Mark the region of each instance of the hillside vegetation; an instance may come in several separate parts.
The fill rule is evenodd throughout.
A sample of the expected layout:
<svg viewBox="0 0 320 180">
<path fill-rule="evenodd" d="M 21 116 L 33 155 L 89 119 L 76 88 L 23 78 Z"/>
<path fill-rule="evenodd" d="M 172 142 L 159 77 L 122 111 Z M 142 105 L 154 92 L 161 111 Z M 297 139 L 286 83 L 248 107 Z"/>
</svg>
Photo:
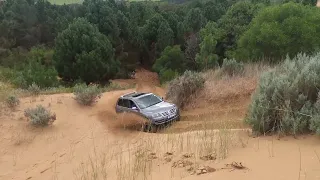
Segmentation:
<svg viewBox="0 0 320 180">
<path fill-rule="evenodd" d="M 265 133 L 275 132 L 296 135 L 308 132 L 314 132 L 320 135 L 320 120 L 319 116 L 320 110 L 320 80 L 320 55 L 319 53 L 313 56 L 308 56 L 304 54 L 300 54 L 292 59 L 288 58 L 279 66 L 265 73 L 261 76 L 260 83 L 253 97 L 253 101 L 249 110 L 247 121 L 253 128 L 256 132 Z"/>
<path fill-rule="evenodd" d="M 150 1 L 136 2 L 132 1 L 96 0 L 85 0 L 81 3 L 62 4 L 57 2 L 42 0 L 6 0 L 0 4 L 0 65 L 1 97 L 9 89 L 22 89 L 21 91 L 52 89 L 56 92 L 72 92 L 75 85 L 95 83 L 102 85 L 109 85 L 109 81 L 116 78 L 127 79 L 137 67 L 144 67 L 159 74 L 162 84 L 177 78 L 170 87 L 180 87 L 180 76 L 186 72 L 191 74 L 211 69 L 222 69 L 218 72 L 232 76 L 242 74 L 245 65 L 254 62 L 269 64 L 285 63 L 275 70 L 263 76 L 247 120 L 257 131 L 284 130 L 295 134 L 306 130 L 319 131 L 318 122 L 315 118 L 318 90 L 316 64 L 319 55 L 311 56 L 320 49 L 320 9 L 316 7 L 316 0 L 245 0 L 167 1 L 156 2 Z M 310 110 L 312 115 L 305 119 L 299 115 L 290 113 L 284 114 L 274 110 L 258 108 L 258 107 L 287 109 L 285 112 Z M 182 92 L 169 92 L 169 94 L 181 94 L 185 97 L 182 87 Z M 269 87 L 274 87 L 274 92 L 265 92 Z M 280 103 L 274 98 L 282 94 Z M 299 78 L 307 78 L 298 82 Z M 304 52 L 305 56 L 297 55 Z M 316 85 L 311 87 L 310 83 Z"/>
</svg>

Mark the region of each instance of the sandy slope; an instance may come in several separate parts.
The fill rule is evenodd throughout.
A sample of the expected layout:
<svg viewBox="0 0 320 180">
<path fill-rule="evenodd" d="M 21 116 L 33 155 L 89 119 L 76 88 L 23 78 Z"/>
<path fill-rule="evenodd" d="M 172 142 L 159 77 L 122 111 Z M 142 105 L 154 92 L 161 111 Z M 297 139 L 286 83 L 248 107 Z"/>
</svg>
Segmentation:
<svg viewBox="0 0 320 180">
<path fill-rule="evenodd" d="M 72 98 L 72 94 L 62 94 L 23 99 L 20 107 L 14 113 L 2 106 L 0 121 L 0 180 L 15 179 L 19 180 L 30 179 L 37 179 L 41 180 L 52 179 L 58 180 L 73 179 L 109 179 L 113 180 L 138 179 L 151 179 L 155 180 L 170 179 L 202 180 L 217 179 L 244 179 L 269 179 L 290 180 L 294 179 L 309 180 L 320 179 L 320 139 L 312 136 L 300 137 L 299 139 L 285 138 L 277 140 L 270 137 L 250 138 L 246 131 L 231 131 L 211 130 L 212 128 L 225 127 L 243 128 L 241 121 L 245 114 L 247 105 L 250 101 L 249 97 L 241 97 L 233 99 L 231 103 L 212 102 L 203 107 L 196 107 L 182 113 L 182 120 L 156 134 L 143 133 L 136 130 L 143 119 L 130 115 L 116 115 L 114 111 L 114 105 L 117 98 L 122 94 L 133 90 L 125 90 L 105 93 L 98 103 L 92 107 L 83 107 L 77 104 Z M 23 110 L 28 107 L 35 107 L 38 103 L 48 107 L 58 116 L 53 126 L 41 129 L 35 129 L 27 126 L 27 122 L 23 115 Z M 137 73 L 137 91 L 151 91 L 164 97 L 165 91 L 158 87 L 159 83 L 155 74 L 143 70 Z M 223 169 L 226 164 L 234 161 L 242 162 L 249 170 L 239 170 Z M 206 165 L 215 168 L 215 172 L 199 175 L 191 175 L 193 170 Z M 215 154 L 216 161 L 205 161 L 199 158 L 209 154 Z M 172 167 L 173 163 L 181 159 L 189 165 L 185 167 Z M 192 157 L 182 158 L 187 153 L 192 153 Z M 173 155 L 164 156 L 166 152 L 172 152 Z M 206 131 L 195 131 L 193 130 L 206 129 Z"/>
</svg>

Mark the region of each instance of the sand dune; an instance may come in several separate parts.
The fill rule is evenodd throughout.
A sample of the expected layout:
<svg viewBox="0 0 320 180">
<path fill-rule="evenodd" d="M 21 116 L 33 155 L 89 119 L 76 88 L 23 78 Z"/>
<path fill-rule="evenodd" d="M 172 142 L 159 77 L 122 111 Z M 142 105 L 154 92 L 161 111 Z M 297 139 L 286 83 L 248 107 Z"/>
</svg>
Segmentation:
<svg viewBox="0 0 320 180">
<path fill-rule="evenodd" d="M 42 96 L 36 98 L 24 98 L 19 108 L 14 112 L 2 106 L 0 120 L 0 180 L 14 179 L 19 180 L 31 179 L 48 180 L 82 179 L 141 180 L 147 179 L 158 180 L 168 179 L 205 180 L 217 179 L 226 180 L 251 180 L 261 179 L 290 180 L 294 179 L 307 180 L 313 180 L 320 179 L 320 141 L 318 137 L 311 136 L 303 136 L 296 139 L 286 137 L 278 140 L 274 137 L 251 138 L 249 130 L 241 123 L 250 100 L 250 96 L 232 99 L 232 103 L 222 104 L 215 100 L 209 104 L 182 112 L 182 120 L 162 130 L 158 133 L 144 133 L 138 130 L 140 124 L 146 120 L 131 114 L 115 114 L 114 107 L 117 99 L 120 95 L 134 90 L 152 92 L 164 97 L 165 90 L 159 87 L 159 82 L 153 73 L 140 69 L 135 80 L 127 80 L 138 84 L 135 89 L 116 91 L 104 93 L 98 103 L 91 107 L 82 107 L 75 102 L 72 94 L 61 94 Z M 41 104 L 56 113 L 57 119 L 52 126 L 41 129 L 29 127 L 27 121 L 23 115 L 23 109 Z M 241 162 L 246 168 L 237 170 L 225 165 L 234 161 Z M 202 169 L 208 171 L 203 174 L 197 175 Z M 219 129 L 224 127 L 237 129 Z M 207 169 L 207 165 L 215 170 Z M 212 160 L 205 160 L 210 156 Z"/>
</svg>

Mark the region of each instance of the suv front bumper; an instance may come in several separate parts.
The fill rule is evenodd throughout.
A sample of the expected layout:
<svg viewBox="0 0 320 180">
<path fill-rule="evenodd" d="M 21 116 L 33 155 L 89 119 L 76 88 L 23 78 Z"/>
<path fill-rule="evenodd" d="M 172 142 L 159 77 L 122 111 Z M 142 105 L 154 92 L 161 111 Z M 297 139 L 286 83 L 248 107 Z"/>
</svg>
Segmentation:
<svg viewBox="0 0 320 180">
<path fill-rule="evenodd" d="M 172 117 L 166 117 L 161 119 L 153 120 L 152 119 L 152 124 L 156 125 L 160 125 L 171 122 L 171 121 L 175 121 L 180 119 L 180 115 L 179 113 L 174 116 Z"/>
</svg>

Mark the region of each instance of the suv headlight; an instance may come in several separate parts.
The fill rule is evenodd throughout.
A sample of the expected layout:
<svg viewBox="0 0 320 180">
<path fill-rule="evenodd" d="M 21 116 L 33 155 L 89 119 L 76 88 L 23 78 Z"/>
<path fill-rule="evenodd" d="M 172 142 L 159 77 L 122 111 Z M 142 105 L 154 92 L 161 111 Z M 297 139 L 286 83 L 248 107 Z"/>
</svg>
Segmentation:
<svg viewBox="0 0 320 180">
<path fill-rule="evenodd" d="M 158 118 L 162 116 L 160 113 L 155 113 L 157 114 L 153 114 L 152 117 L 153 118 Z"/>
</svg>

